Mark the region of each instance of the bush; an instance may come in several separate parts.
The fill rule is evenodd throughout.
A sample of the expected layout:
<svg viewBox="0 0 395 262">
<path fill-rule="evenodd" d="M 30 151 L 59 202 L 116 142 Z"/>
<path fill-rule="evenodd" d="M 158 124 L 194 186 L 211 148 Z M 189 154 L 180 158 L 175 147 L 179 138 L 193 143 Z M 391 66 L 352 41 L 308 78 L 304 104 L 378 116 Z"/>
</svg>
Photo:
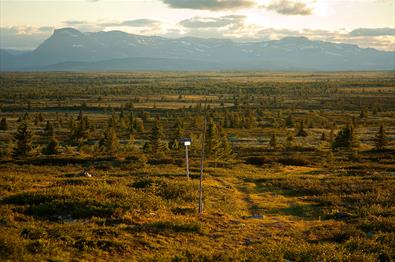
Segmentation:
<svg viewBox="0 0 395 262">
<path fill-rule="evenodd" d="M 268 159 L 267 157 L 261 156 L 255 156 L 257 157 L 252 157 L 246 158 L 245 162 L 248 164 L 259 166 L 261 166 L 265 164 L 268 164 L 273 163 L 273 159 Z"/>
<path fill-rule="evenodd" d="M 295 156 L 293 157 L 280 158 L 278 161 L 278 162 L 284 165 L 301 166 L 307 166 L 311 165 L 311 161 L 303 157 L 299 156 Z"/>
</svg>

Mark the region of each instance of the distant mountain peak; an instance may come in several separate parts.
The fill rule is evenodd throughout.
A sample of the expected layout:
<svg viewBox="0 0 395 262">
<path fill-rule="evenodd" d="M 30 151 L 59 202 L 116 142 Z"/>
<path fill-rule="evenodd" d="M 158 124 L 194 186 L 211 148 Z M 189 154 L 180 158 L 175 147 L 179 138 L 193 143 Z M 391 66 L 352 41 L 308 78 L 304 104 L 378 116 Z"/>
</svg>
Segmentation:
<svg viewBox="0 0 395 262">
<path fill-rule="evenodd" d="M 53 34 L 54 36 L 61 35 L 73 37 L 77 37 L 85 35 L 83 33 L 73 28 L 68 27 L 66 28 L 55 29 Z"/>
<path fill-rule="evenodd" d="M 285 37 L 279 40 L 279 41 L 283 42 L 287 42 L 300 43 L 312 42 L 313 41 L 304 36 L 287 36 L 289 37 Z"/>
<path fill-rule="evenodd" d="M 142 69 L 179 70 L 184 68 L 190 70 L 214 69 L 219 70 L 306 70 L 311 71 L 318 70 L 322 71 L 341 70 L 395 70 L 394 60 L 395 52 L 386 52 L 373 49 L 364 49 L 353 45 L 311 40 L 304 36 L 286 37 L 280 40 L 257 42 L 238 42 L 227 39 L 185 37 L 173 39 L 157 36 L 148 36 L 131 34 L 118 30 L 83 33 L 73 28 L 61 28 L 55 30 L 51 37 L 45 41 L 34 51 L 15 56 L 2 52 L 0 56 L 0 70 L 41 70 L 62 69 L 69 70 L 70 65 L 77 70 L 93 70 L 97 69 L 110 70 L 137 70 Z"/>
</svg>

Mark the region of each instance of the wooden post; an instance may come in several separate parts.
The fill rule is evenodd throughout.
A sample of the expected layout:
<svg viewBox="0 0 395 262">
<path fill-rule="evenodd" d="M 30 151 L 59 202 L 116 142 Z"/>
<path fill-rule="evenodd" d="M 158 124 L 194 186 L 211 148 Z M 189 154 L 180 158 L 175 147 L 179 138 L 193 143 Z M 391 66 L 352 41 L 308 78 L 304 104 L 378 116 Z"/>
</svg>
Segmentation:
<svg viewBox="0 0 395 262">
<path fill-rule="evenodd" d="M 186 144 L 185 148 L 186 152 L 186 171 L 187 179 L 189 179 L 189 166 L 188 151 L 188 147 Z"/>
<path fill-rule="evenodd" d="M 202 147 L 201 155 L 200 168 L 200 174 L 199 193 L 199 214 L 200 216 L 203 212 L 203 193 L 202 189 L 203 171 L 203 165 L 205 150 L 205 140 L 206 130 L 207 120 L 206 115 L 205 113 L 204 124 L 203 132 Z"/>
</svg>

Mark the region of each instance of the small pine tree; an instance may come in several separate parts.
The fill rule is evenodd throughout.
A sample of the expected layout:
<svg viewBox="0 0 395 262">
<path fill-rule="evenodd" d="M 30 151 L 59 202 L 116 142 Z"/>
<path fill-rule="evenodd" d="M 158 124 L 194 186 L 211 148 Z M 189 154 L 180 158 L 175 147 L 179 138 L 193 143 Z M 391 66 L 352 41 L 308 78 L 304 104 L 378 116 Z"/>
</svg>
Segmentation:
<svg viewBox="0 0 395 262">
<path fill-rule="evenodd" d="M 334 131 L 332 127 L 329 134 L 328 142 L 333 143 L 334 137 Z"/>
<path fill-rule="evenodd" d="M 158 119 L 157 117 L 155 123 L 154 121 L 154 126 L 152 127 L 150 139 L 150 143 L 152 151 L 152 153 L 156 154 L 161 153 L 165 150 L 165 147 L 162 140 L 164 136 L 163 129 L 161 125 L 159 117 Z"/>
<path fill-rule="evenodd" d="M 326 133 L 323 131 L 321 135 L 321 141 L 326 141 Z"/>
<path fill-rule="evenodd" d="M 184 129 L 182 124 L 179 120 L 176 124 L 175 129 L 176 127 L 176 132 L 175 132 L 173 137 L 169 143 L 169 148 L 173 150 L 177 150 L 180 148 L 180 144 L 179 141 L 184 135 Z"/>
<path fill-rule="evenodd" d="M 358 143 L 356 137 L 354 133 L 354 128 L 350 127 L 348 124 L 347 126 L 340 130 L 336 136 L 332 144 L 332 149 L 341 148 L 347 148 L 351 149 L 352 147 L 356 147 Z"/>
<path fill-rule="evenodd" d="M 44 118 L 41 112 L 38 114 L 38 118 L 39 122 L 43 122 L 44 120 Z"/>
<path fill-rule="evenodd" d="M 43 149 L 42 153 L 46 155 L 55 155 L 59 153 L 60 152 L 59 147 L 59 143 L 55 137 L 52 137 L 46 147 Z"/>
<path fill-rule="evenodd" d="M 285 118 L 285 123 L 286 127 L 290 127 L 288 128 L 294 127 L 294 125 L 293 118 L 291 114 L 290 113 L 286 119 Z"/>
<path fill-rule="evenodd" d="M 227 137 L 228 136 L 223 135 L 221 138 L 221 148 L 220 159 L 224 161 L 229 161 L 233 159 L 235 155 L 234 154 L 232 145 L 229 141 Z"/>
<path fill-rule="evenodd" d="M 220 145 L 220 139 L 219 139 L 217 127 L 214 121 L 210 118 L 208 122 L 208 125 L 206 139 L 206 153 L 207 157 L 210 157 L 215 159 L 219 155 Z"/>
<path fill-rule="evenodd" d="M 302 120 L 300 123 L 299 129 L 296 135 L 298 137 L 306 137 L 308 135 L 306 131 L 304 129 L 304 123 Z"/>
<path fill-rule="evenodd" d="M 374 138 L 375 148 L 378 150 L 383 150 L 387 144 L 387 140 L 383 124 L 381 124 L 379 130 L 375 136 Z"/>
<path fill-rule="evenodd" d="M 5 117 L 3 117 L 0 122 L 0 130 L 6 131 L 8 129 L 8 125 L 7 121 Z"/>
<path fill-rule="evenodd" d="M 274 133 L 273 133 L 270 140 L 269 144 L 272 149 L 276 149 L 277 145 L 276 137 Z"/>
<path fill-rule="evenodd" d="M 26 122 L 23 121 L 19 126 L 17 130 L 17 132 L 14 137 L 16 141 L 16 146 L 13 151 L 13 157 L 28 156 L 32 149 L 32 138 L 33 136 L 26 123 Z"/>
<path fill-rule="evenodd" d="M 294 139 L 292 134 L 288 134 L 288 135 L 285 142 L 286 144 L 285 143 L 286 148 L 290 149 L 291 147 L 292 149 Z"/>
<path fill-rule="evenodd" d="M 111 154 L 115 154 L 118 149 L 119 141 L 116 134 L 115 130 L 113 126 L 108 126 L 102 138 L 99 142 L 99 146 L 103 151 L 108 153 Z"/>
<path fill-rule="evenodd" d="M 48 121 L 47 121 L 46 125 L 44 129 L 45 133 L 48 137 L 53 137 L 54 135 L 54 128 L 52 123 Z"/>
</svg>

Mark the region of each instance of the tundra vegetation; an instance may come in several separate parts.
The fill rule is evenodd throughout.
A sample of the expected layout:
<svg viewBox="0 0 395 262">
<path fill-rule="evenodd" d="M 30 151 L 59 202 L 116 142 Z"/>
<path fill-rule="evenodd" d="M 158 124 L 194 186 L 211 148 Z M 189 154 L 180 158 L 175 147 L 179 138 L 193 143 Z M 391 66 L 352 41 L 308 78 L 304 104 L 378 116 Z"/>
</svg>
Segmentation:
<svg viewBox="0 0 395 262">
<path fill-rule="evenodd" d="M 230 261 L 393 261 L 395 248 L 395 76 L 393 72 L 285 73 L 236 72 L 232 73 L 153 73 L 147 72 L 125 73 L 0 73 L 0 260 L 5 261 L 122 261 Z M 197 215 L 200 154 L 202 150 L 202 133 L 205 116 L 207 120 L 204 169 L 204 213 Z M 184 146 L 178 140 L 183 137 L 191 137 L 190 156 L 191 180 L 185 174 Z"/>
</svg>

